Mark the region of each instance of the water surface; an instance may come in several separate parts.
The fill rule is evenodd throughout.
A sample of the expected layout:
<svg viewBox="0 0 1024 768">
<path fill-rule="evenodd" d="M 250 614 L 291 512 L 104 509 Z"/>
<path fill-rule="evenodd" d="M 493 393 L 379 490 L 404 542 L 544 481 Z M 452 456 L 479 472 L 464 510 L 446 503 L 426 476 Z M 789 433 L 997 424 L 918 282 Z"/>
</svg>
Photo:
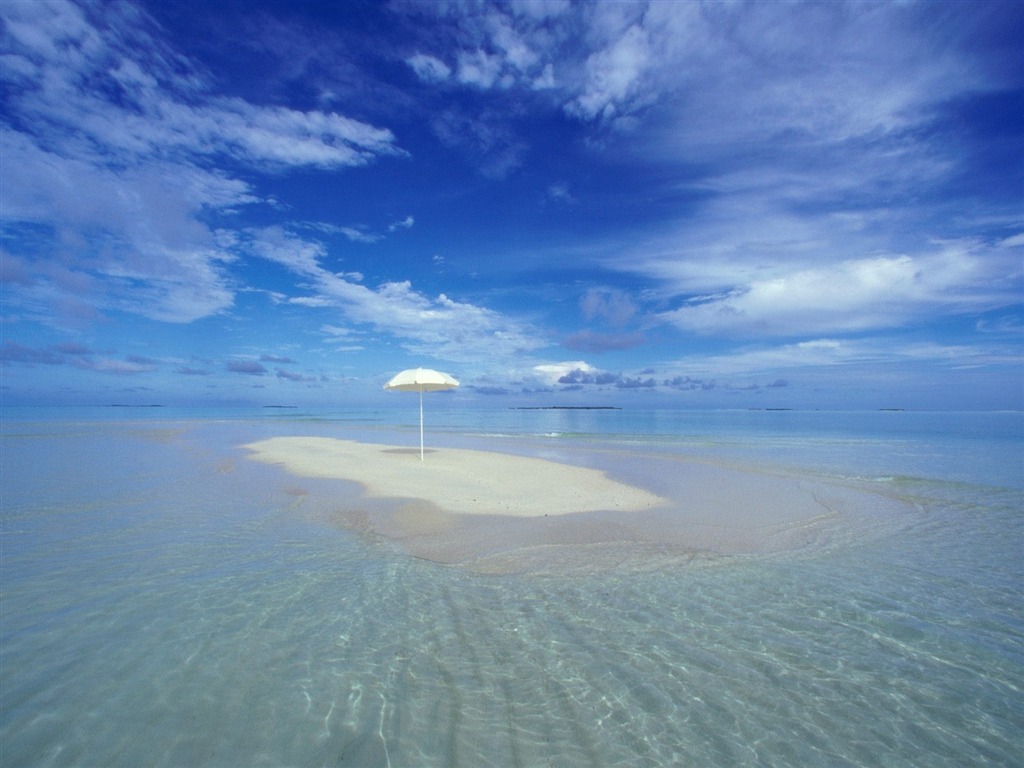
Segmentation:
<svg viewBox="0 0 1024 768">
<path fill-rule="evenodd" d="M 418 439 L 412 419 L 372 412 L 223 417 L 5 419 L 2 438 L 3 514 L 0 524 L 0 763 L 15 766 L 418 766 L 871 765 L 904 766 L 1020 765 L 1022 757 L 1024 661 L 1022 416 L 1018 415 L 844 414 L 555 412 L 467 413 L 441 410 L 432 432 L 438 447 L 502 442 L 516 452 L 652 451 L 875 483 L 910 504 L 898 523 L 820 547 L 752 556 L 651 554 L 645 561 L 564 571 L 487 576 L 410 557 L 393 542 L 335 524 L 336 506 L 357 503 L 359 489 L 291 478 L 244 459 L 243 443 L 281 433 Z"/>
</svg>

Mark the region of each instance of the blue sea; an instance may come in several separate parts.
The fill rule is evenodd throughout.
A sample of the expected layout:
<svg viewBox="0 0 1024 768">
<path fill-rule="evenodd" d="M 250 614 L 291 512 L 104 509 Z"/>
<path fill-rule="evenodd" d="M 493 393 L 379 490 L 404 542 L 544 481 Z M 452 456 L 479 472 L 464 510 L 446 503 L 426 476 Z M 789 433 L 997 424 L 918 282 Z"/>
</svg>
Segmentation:
<svg viewBox="0 0 1024 768">
<path fill-rule="evenodd" d="M 0 766 L 20 766 L 777 766 L 1014 766 L 1024 762 L 1024 413 L 563 410 L 460 410 L 438 396 L 427 403 L 428 447 L 475 447 L 589 463 L 596 454 L 634 467 L 657 455 L 859 485 L 900 506 L 882 522 L 797 549 L 759 553 L 699 552 L 488 575 L 411 556 L 395 542 L 339 522 L 338 511 L 363 503 L 353 483 L 302 479 L 248 459 L 241 445 L 276 435 L 310 435 L 416 445 L 419 429 L 414 405 L 379 410 L 106 408 L 4 409 L 0 437 Z"/>
</svg>

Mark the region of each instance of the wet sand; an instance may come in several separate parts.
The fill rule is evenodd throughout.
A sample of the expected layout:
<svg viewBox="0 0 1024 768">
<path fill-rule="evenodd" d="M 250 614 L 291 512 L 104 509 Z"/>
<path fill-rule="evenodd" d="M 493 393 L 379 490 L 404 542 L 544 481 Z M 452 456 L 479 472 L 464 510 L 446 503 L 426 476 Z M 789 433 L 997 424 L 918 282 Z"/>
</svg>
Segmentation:
<svg viewBox="0 0 1024 768">
<path fill-rule="evenodd" d="M 629 559 L 769 552 L 827 543 L 850 528 L 851 520 L 873 514 L 891 500 L 858 489 L 811 479 L 735 469 L 666 456 L 604 455 L 601 469 L 545 459 L 486 450 L 432 449 L 421 462 L 418 450 L 328 438 L 295 436 L 271 438 L 246 445 L 253 460 L 280 466 L 293 476 L 356 482 L 364 491 L 355 501 L 340 493 L 334 514 L 340 523 L 398 541 L 414 556 L 491 573 L 534 568 L 557 561 L 562 568 Z"/>
</svg>

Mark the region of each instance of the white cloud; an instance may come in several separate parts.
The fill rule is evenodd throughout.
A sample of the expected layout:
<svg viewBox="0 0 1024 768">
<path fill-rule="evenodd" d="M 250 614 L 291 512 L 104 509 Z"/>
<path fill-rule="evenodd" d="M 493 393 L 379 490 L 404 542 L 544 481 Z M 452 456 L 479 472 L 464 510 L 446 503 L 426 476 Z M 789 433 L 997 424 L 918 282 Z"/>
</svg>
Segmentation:
<svg viewBox="0 0 1024 768">
<path fill-rule="evenodd" d="M 539 75 L 534 78 L 531 84 L 531 88 L 535 90 L 554 90 L 558 85 L 554 72 L 554 68 L 551 63 L 547 63 Z"/>
<path fill-rule="evenodd" d="M 571 0 L 510 0 L 509 5 L 515 14 L 528 17 L 535 20 L 543 20 L 563 15 L 571 9 Z"/>
<path fill-rule="evenodd" d="M 591 54 L 586 63 L 586 81 L 580 94 L 566 106 L 570 113 L 586 119 L 598 117 L 611 118 L 622 109 L 622 105 L 635 91 L 649 65 L 651 55 L 647 32 L 640 26 L 634 24 L 623 35 L 606 48 Z"/>
<path fill-rule="evenodd" d="M 665 366 L 663 375 L 680 375 L 706 380 L 722 377 L 767 376 L 792 375 L 801 371 L 823 372 L 839 367 L 862 367 L 881 372 L 894 365 L 903 369 L 935 366 L 948 370 L 965 367 L 1014 366 L 1024 362 L 1024 357 L 1018 349 L 986 344 L 943 344 L 927 342 L 908 342 L 895 338 L 882 336 L 856 339 L 822 338 L 774 346 L 751 346 L 720 354 L 692 355 Z"/>
<path fill-rule="evenodd" d="M 409 281 L 387 282 L 374 289 L 354 282 L 345 275 L 327 271 L 319 263 L 327 254 L 322 245 L 306 241 L 279 227 L 249 231 L 246 248 L 257 255 L 284 266 L 305 279 L 315 295 L 301 300 L 305 305 L 335 306 L 349 322 L 366 325 L 397 338 L 407 351 L 453 361 L 478 363 L 482 360 L 507 359 L 519 357 L 546 344 L 531 328 L 492 310 L 469 303 L 456 301 L 443 294 L 431 298 L 414 290 Z"/>
<path fill-rule="evenodd" d="M 960 56 L 947 38 L 934 38 L 922 15 L 925 7 L 915 4 L 868 5 L 855 3 L 743 4 L 650 3 L 643 21 L 657 63 L 644 86 L 667 101 L 673 115 L 671 130 L 660 137 L 668 143 L 706 151 L 752 138 L 833 143 L 870 135 L 881 135 L 930 119 L 932 105 L 973 87 L 986 87 L 985 74 Z"/>
<path fill-rule="evenodd" d="M 548 385 L 554 385 L 560 380 L 576 371 L 587 373 L 593 373 L 598 370 L 584 361 L 562 361 L 564 362 L 537 364 L 532 369 L 533 373 Z"/>
<path fill-rule="evenodd" d="M 318 261 L 327 254 L 322 244 L 301 239 L 279 226 L 275 226 L 254 230 L 249 230 L 243 247 L 260 257 L 282 265 L 296 273 L 305 276 L 317 276 L 323 271 Z"/>
<path fill-rule="evenodd" d="M 9 304 L 43 321 L 61 323 L 99 317 L 97 312 L 124 311 L 167 322 L 187 322 L 226 310 L 233 302 L 234 287 L 223 266 L 233 260 L 231 234 L 203 222 L 209 212 L 226 213 L 259 200 L 247 183 L 211 167 L 210 156 L 228 155 L 262 169 L 291 166 L 335 167 L 365 164 L 375 157 L 400 153 L 390 132 L 338 114 L 254 105 L 242 100 L 211 95 L 194 65 L 150 33 L 155 27 L 135 7 L 110 3 L 82 7 L 68 3 L 4 3 L 0 8 L 5 27 L 1 76 L 7 83 L 5 110 L 13 125 L 31 125 L 32 134 L 6 126 L 0 129 L 0 153 L 18 162 L 5 162 L 0 179 L 0 213 L 10 233 L 25 225 L 42 225 L 7 246 L 31 267 L 34 279 L 9 298 Z M 61 258 L 43 267 L 39 259 L 60 250 Z"/>
<path fill-rule="evenodd" d="M 504 62 L 516 70 L 523 72 L 529 72 L 538 60 L 538 56 L 524 40 L 518 31 L 514 29 L 510 19 L 504 15 L 494 14 L 487 19 L 490 30 L 490 36 L 493 43 L 504 55 Z"/>
<path fill-rule="evenodd" d="M 589 288 L 580 301 L 581 310 L 585 319 L 589 321 L 597 319 L 603 320 L 613 326 L 620 327 L 626 324 L 637 313 L 637 308 L 631 297 L 620 289 L 606 288 Z"/>
<path fill-rule="evenodd" d="M 845 332 L 896 327 L 933 312 L 975 312 L 1012 304 L 1020 299 L 1013 285 L 1010 259 L 995 259 L 992 254 L 964 244 L 949 244 L 932 253 L 914 256 L 889 256 L 850 260 L 820 267 L 798 268 L 738 285 L 723 294 L 691 298 L 680 308 L 662 314 L 662 318 L 684 330 L 708 334 L 733 335 L 802 335 L 812 331 Z"/>
<path fill-rule="evenodd" d="M 458 62 L 457 79 L 463 84 L 475 86 L 484 89 L 492 87 L 499 80 L 503 67 L 502 59 L 497 55 L 490 54 L 480 49 L 461 52 L 457 56 Z M 502 79 L 499 84 L 506 85 L 510 82 Z"/>
<path fill-rule="evenodd" d="M 394 222 L 388 226 L 388 231 L 393 232 L 399 229 L 408 229 L 413 227 L 415 223 L 415 220 L 413 216 L 409 215 L 405 219 Z"/>
<path fill-rule="evenodd" d="M 365 350 L 365 345 L 361 342 L 363 341 L 362 334 L 350 328 L 336 326 L 329 324 L 322 325 L 320 330 L 328 336 L 327 340 L 335 351 L 344 352 L 352 352 Z"/>
<path fill-rule="evenodd" d="M 0 214 L 11 233 L 22 223 L 55 227 L 54 235 L 32 234 L 17 242 L 33 244 L 19 259 L 30 265 L 31 281 L 7 298 L 8 306 L 20 307 L 41 320 L 65 324 L 72 316 L 82 319 L 81 309 L 88 305 L 100 311 L 118 310 L 168 322 L 187 322 L 225 310 L 233 304 L 233 294 L 224 266 L 234 259 L 217 235 L 195 220 L 202 208 L 246 203 L 253 199 L 246 185 L 196 168 L 156 163 L 121 173 L 42 150 L 21 133 L 0 129 L 0 153 L 19 162 L 6 164 L 0 178 Z M 55 250 L 64 254 L 60 260 L 46 257 Z"/>
<path fill-rule="evenodd" d="M 441 82 L 447 80 L 452 74 L 451 68 L 438 58 L 426 54 L 418 53 L 406 59 L 406 62 L 413 70 L 420 79 L 426 82 Z"/>
<path fill-rule="evenodd" d="M 338 114 L 250 104 L 241 99 L 209 95 L 201 86 L 201 78 L 191 73 L 195 68 L 143 29 L 136 10 L 113 4 L 93 5 L 89 11 L 117 32 L 101 34 L 76 5 L 44 3 L 5 3 L 2 10 L 7 29 L 5 51 L 20 62 L 18 67 L 3 72 L 3 77 L 17 80 L 18 87 L 10 105 L 21 117 L 34 121 L 34 131 L 63 149 L 95 156 L 99 161 L 113 153 L 121 164 L 130 158 L 164 157 L 178 151 L 197 157 L 213 154 L 229 154 L 247 162 L 330 168 L 365 164 L 378 155 L 400 154 L 391 132 Z M 20 75 L 31 67 L 34 77 Z"/>
<path fill-rule="evenodd" d="M 319 296 L 302 296 L 298 297 L 284 298 L 287 303 L 302 306 L 314 308 L 324 308 L 333 306 L 333 302 L 326 298 Z"/>
<path fill-rule="evenodd" d="M 572 195 L 566 182 L 558 182 L 550 184 L 543 199 L 565 205 L 575 205 L 579 201 Z"/>
<path fill-rule="evenodd" d="M 355 227 L 337 227 L 338 231 L 351 241 L 372 244 L 380 241 L 384 236 L 365 231 L 365 228 Z"/>
<path fill-rule="evenodd" d="M 461 46 L 453 52 L 456 63 L 454 72 L 440 57 L 449 57 L 450 50 L 438 55 L 419 52 L 405 60 L 423 82 L 444 83 L 453 78 L 460 84 L 478 89 L 525 87 L 534 90 L 554 90 L 557 84 L 554 66 L 559 46 L 565 42 L 567 29 L 562 24 L 574 25 L 569 3 L 541 1 L 509 4 L 485 3 L 467 13 L 466 7 L 457 4 L 442 14 L 456 23 Z M 416 13 L 424 12 L 422 6 L 414 6 Z"/>
</svg>

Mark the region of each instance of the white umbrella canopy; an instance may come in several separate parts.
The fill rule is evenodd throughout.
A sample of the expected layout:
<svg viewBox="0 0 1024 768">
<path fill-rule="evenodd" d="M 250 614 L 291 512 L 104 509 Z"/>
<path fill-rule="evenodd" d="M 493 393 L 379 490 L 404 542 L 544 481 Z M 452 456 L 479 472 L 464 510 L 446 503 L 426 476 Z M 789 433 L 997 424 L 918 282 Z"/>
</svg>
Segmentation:
<svg viewBox="0 0 1024 768">
<path fill-rule="evenodd" d="M 420 444 L 421 462 L 424 457 L 423 424 L 423 392 L 448 390 L 459 386 L 459 382 L 448 374 L 431 369 L 418 368 L 404 370 L 396 375 L 384 385 L 384 390 L 399 391 L 414 391 L 419 393 L 420 405 Z"/>
</svg>

